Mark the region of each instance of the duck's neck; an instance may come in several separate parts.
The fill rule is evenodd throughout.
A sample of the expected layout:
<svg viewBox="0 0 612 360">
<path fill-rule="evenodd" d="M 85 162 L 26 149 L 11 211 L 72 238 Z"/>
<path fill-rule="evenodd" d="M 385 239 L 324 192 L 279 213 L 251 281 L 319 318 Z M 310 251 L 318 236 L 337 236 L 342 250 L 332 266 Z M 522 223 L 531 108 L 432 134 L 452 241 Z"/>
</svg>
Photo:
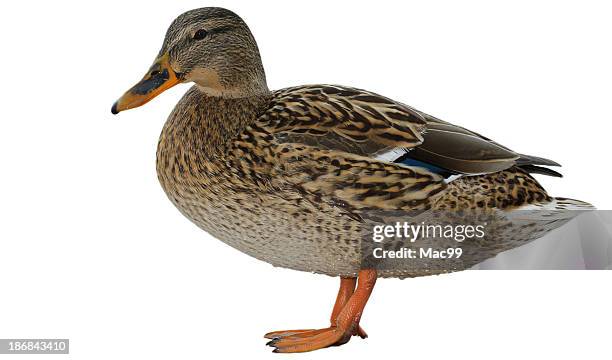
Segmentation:
<svg viewBox="0 0 612 360">
<path fill-rule="evenodd" d="M 270 98 L 269 91 L 242 96 L 212 96 L 205 93 L 196 85 L 189 90 L 177 105 L 167 121 L 160 139 L 160 147 L 171 144 L 175 148 L 180 147 L 189 148 L 200 156 L 212 159 L 222 157 L 229 144 L 248 126 L 253 124 L 264 109 Z"/>
</svg>

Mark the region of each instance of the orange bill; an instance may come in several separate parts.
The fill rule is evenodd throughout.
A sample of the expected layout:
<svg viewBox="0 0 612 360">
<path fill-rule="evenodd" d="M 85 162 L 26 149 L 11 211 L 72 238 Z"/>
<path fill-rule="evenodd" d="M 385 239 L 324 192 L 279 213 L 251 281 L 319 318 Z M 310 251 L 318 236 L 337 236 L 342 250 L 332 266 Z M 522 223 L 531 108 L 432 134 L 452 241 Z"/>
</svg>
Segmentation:
<svg viewBox="0 0 612 360">
<path fill-rule="evenodd" d="M 114 115 L 122 111 L 138 107 L 146 103 L 166 90 L 181 82 L 174 71 L 170 66 L 167 53 L 156 60 L 142 80 L 135 85 L 130 89 L 113 104 L 111 111 Z"/>
</svg>

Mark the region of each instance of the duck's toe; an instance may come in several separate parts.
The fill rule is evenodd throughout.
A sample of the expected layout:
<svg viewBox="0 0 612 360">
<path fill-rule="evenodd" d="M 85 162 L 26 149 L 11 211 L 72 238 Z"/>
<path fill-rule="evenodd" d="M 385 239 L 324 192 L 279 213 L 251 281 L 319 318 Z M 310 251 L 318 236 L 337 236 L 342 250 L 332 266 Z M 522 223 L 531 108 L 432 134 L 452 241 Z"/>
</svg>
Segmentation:
<svg viewBox="0 0 612 360">
<path fill-rule="evenodd" d="M 361 326 L 357 325 L 357 327 L 353 335 L 358 336 L 363 339 L 365 339 L 369 336 L 368 335 L 365 331 Z"/>
<path fill-rule="evenodd" d="M 264 337 L 265 338 L 273 340 L 276 340 L 287 337 L 306 337 L 320 333 L 326 330 L 326 329 L 303 329 L 285 330 L 273 331 L 265 334 Z M 358 336 L 363 339 L 367 338 L 368 335 L 359 324 L 352 334 L 354 336 Z"/>
<path fill-rule="evenodd" d="M 265 338 L 273 340 L 277 340 L 285 337 L 294 336 L 307 336 L 314 332 L 319 332 L 325 329 L 296 329 L 294 330 L 287 330 L 273 331 L 265 334 L 264 337 Z"/>
<path fill-rule="evenodd" d="M 324 348 L 334 345 L 340 345 L 348 342 L 353 332 L 352 330 L 348 330 L 333 326 L 328 328 L 312 330 L 299 330 L 279 331 L 266 334 L 267 339 L 270 335 L 274 339 L 266 344 L 275 348 L 272 352 L 281 353 L 289 353 L 306 352 Z"/>
</svg>

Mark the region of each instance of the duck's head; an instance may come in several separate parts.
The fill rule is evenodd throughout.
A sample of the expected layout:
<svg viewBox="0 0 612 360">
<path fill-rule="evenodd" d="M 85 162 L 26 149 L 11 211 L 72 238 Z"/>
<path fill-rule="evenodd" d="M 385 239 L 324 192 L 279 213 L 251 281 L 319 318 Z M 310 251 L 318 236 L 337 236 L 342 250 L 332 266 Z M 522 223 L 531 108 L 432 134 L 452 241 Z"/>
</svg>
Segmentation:
<svg viewBox="0 0 612 360">
<path fill-rule="evenodd" d="M 245 22 L 233 12 L 222 8 L 200 8 L 183 13 L 173 21 L 167 32 L 161 49 L 153 64 L 143 78 L 114 103 L 111 110 L 113 114 L 143 105 L 164 91 L 179 83 L 186 82 L 195 82 L 200 90 L 212 96 L 245 97 L 264 93 L 268 91 L 258 48 L 254 38 Z"/>
</svg>

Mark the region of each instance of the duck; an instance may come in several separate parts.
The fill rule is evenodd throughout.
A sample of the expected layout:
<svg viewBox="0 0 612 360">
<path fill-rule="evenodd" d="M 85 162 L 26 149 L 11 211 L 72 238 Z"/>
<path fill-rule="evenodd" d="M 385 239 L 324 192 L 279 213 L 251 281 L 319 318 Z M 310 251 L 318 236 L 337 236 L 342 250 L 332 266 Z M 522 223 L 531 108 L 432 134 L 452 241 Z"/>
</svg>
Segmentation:
<svg viewBox="0 0 612 360">
<path fill-rule="evenodd" d="M 158 141 L 156 168 L 160 184 L 170 200 L 182 214 L 200 228 L 230 246 L 257 259 L 279 267 L 339 277 L 340 285 L 327 328 L 271 331 L 264 336 L 275 353 L 305 352 L 347 343 L 353 336 L 368 337 L 359 322 L 378 278 L 407 278 L 461 271 L 497 254 L 535 239 L 573 217 L 572 210 L 591 208 L 583 201 L 551 197 L 535 178 L 534 174 L 560 177 L 554 161 L 513 151 L 480 134 L 442 120 L 374 92 L 346 86 L 323 84 L 305 85 L 270 91 L 258 47 L 249 26 L 235 13 L 224 8 L 208 7 L 186 11 L 171 23 L 155 61 L 143 77 L 111 106 L 112 114 L 142 106 L 166 90 L 180 83 L 193 83 L 168 116 Z M 461 260 L 384 261 L 369 253 L 372 248 L 396 250 L 402 239 L 379 243 L 366 240 L 372 229 L 402 219 L 431 219 L 434 213 L 464 214 L 478 209 L 491 218 L 506 218 L 527 209 L 539 209 L 545 220 L 534 225 L 533 218 L 519 227 L 507 221 L 491 230 L 491 236 L 464 244 Z M 448 243 L 429 241 L 436 251 L 445 248 Z"/>
</svg>

